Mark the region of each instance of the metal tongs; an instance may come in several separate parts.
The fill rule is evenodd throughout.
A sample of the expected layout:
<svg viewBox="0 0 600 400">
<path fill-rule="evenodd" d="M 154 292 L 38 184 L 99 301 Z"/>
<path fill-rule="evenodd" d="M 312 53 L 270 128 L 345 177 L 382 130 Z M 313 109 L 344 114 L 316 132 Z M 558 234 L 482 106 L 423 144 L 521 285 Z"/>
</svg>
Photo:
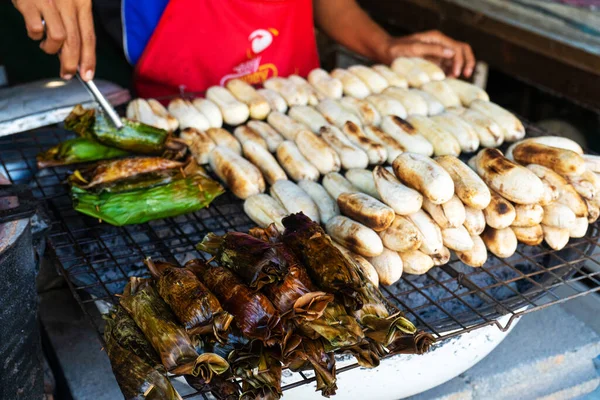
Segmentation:
<svg viewBox="0 0 600 400">
<path fill-rule="evenodd" d="M 119 130 L 123 127 L 123 123 L 115 110 L 98 88 L 93 81 L 94 80 L 84 81 L 80 75 L 78 70 L 76 74 L 77 79 L 81 82 L 88 91 L 93 98 L 97 101 L 102 109 L 106 114 L 114 126 Z"/>
<path fill-rule="evenodd" d="M 123 128 L 123 124 L 120 118 L 117 113 L 92 80 L 85 82 L 81 77 L 78 69 L 75 75 L 79 81 L 80 81 L 90 94 L 99 104 L 102 109 L 106 114 L 114 126 L 119 130 Z M 46 23 L 44 19 L 42 19 L 42 23 L 44 31 L 44 37 L 46 33 Z"/>
</svg>

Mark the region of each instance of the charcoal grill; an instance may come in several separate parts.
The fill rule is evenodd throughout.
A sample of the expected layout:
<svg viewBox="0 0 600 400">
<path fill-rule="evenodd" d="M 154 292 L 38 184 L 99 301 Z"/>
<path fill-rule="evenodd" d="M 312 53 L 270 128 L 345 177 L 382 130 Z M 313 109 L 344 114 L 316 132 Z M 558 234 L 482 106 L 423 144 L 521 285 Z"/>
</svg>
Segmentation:
<svg viewBox="0 0 600 400">
<path fill-rule="evenodd" d="M 255 225 L 244 213 L 240 201 L 227 192 L 207 208 L 194 213 L 133 226 L 115 227 L 73 211 L 65 179 L 74 167 L 60 167 L 38 170 L 35 161 L 36 154 L 72 136 L 70 132 L 57 128 L 36 130 L 0 139 L 0 172 L 16 184 L 28 184 L 36 197 L 47 207 L 51 222 L 48 240 L 48 252 L 67 282 L 75 298 L 102 339 L 103 324 L 90 313 L 90 308 L 99 304 L 114 303 L 131 276 L 150 276 L 141 261 L 147 257 L 166 260 L 182 264 L 194 257 L 206 258 L 204 254 L 197 252 L 194 247 L 208 232 L 223 233 L 230 230 L 245 231 Z M 429 331 L 439 339 L 449 339 L 480 328 L 494 325 L 502 331 L 508 331 L 519 316 L 590 293 L 600 291 L 600 269 L 590 270 L 583 267 L 587 263 L 600 265 L 598 244 L 600 222 L 591 225 L 585 238 L 571 240 L 564 250 L 554 251 L 544 246 L 528 247 L 520 245 L 515 255 L 507 259 L 498 259 L 490 253 L 488 262 L 481 268 L 468 268 L 454 257 L 447 265 L 432 269 L 424 276 L 404 276 L 397 284 L 381 288 L 392 306 L 402 311 L 422 329 Z M 284 385 L 284 390 L 313 382 L 315 378 L 299 372 L 290 384 Z M 527 123 L 528 136 L 548 134 Z M 355 368 L 357 364 L 345 363 L 338 370 L 338 375 Z M 207 398 L 204 393 L 188 393 L 184 398 Z M 559 296 L 555 292 L 559 287 L 565 295 Z"/>
</svg>

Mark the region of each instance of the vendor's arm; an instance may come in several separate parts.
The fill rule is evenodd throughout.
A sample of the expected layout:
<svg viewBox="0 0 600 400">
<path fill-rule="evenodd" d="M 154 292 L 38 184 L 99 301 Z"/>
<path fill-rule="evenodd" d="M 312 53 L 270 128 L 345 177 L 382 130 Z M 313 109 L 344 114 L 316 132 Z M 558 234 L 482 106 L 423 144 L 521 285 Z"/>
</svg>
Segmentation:
<svg viewBox="0 0 600 400">
<path fill-rule="evenodd" d="M 475 64 L 475 60 L 472 50 L 468 44 L 454 40 L 437 31 L 428 31 L 402 37 L 392 37 L 366 14 L 354 0 L 313 0 L 316 25 L 329 36 L 352 51 L 374 60 L 389 64 L 395 58 L 401 56 L 409 56 L 422 57 L 450 62 L 451 66 L 451 73 L 455 76 L 463 74 L 467 77 L 471 75 Z"/>
<path fill-rule="evenodd" d="M 86 80 L 92 79 L 94 74 L 96 61 L 95 48 L 95 35 L 92 11 L 92 0 L 12 0 L 15 7 L 24 17 L 26 30 L 30 38 L 37 41 L 41 40 L 40 47 L 43 51 L 49 54 L 59 54 L 61 66 L 60 76 L 66 79 L 72 78 L 79 67 L 82 78 Z"/>
</svg>

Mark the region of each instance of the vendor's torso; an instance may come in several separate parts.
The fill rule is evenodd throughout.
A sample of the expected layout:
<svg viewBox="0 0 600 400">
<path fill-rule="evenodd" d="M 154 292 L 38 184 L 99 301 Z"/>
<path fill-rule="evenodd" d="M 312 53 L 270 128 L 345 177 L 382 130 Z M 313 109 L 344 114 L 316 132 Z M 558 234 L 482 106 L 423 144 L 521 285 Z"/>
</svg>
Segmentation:
<svg viewBox="0 0 600 400">
<path fill-rule="evenodd" d="M 136 89 L 141 97 L 156 97 L 176 94 L 183 90 L 187 92 L 200 92 L 212 85 L 223 85 L 228 79 L 239 78 L 253 84 L 259 84 L 273 76 L 286 76 L 294 73 L 304 75 L 319 65 L 314 32 L 311 0 L 170 0 L 160 15 L 156 16 L 157 24 L 142 51 L 136 66 Z M 133 9 L 129 0 L 124 0 L 123 5 L 125 38 L 134 41 L 136 32 L 126 27 L 127 20 L 139 18 L 143 8 L 135 1 L 137 9 Z"/>
</svg>

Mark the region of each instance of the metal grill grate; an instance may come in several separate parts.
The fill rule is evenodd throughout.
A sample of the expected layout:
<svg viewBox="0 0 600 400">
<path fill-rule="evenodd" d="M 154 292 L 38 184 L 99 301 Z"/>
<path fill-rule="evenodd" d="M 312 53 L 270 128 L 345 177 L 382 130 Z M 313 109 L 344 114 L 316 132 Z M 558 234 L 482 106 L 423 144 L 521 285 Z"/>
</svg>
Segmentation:
<svg viewBox="0 0 600 400">
<path fill-rule="evenodd" d="M 65 179 L 73 168 L 63 167 L 38 170 L 35 164 L 35 155 L 72 135 L 68 132 L 58 128 L 41 130 L 0 138 L 0 171 L 14 183 L 29 184 L 35 196 L 46 204 L 52 221 L 48 241 L 50 253 L 77 300 L 99 333 L 104 329 L 88 310 L 98 301 L 115 302 L 131 276 L 149 276 L 141 260 L 147 257 L 183 263 L 192 258 L 204 256 L 193 248 L 209 232 L 223 233 L 229 230 L 246 231 L 254 225 L 243 212 L 241 202 L 228 193 L 217 199 L 210 207 L 195 213 L 132 226 L 115 227 L 75 212 L 72 208 Z M 516 317 L 580 296 L 600 290 L 600 268 L 585 268 L 586 265 L 600 266 L 600 248 L 598 244 L 600 222 L 591 226 L 585 238 L 570 241 L 566 248 L 556 253 L 544 246 L 530 247 L 520 245 L 516 254 L 507 259 L 498 259 L 490 253 L 488 262 L 482 268 L 469 268 L 455 258 L 445 266 L 434 268 L 422 276 L 405 276 L 396 284 L 382 289 L 391 304 L 401 310 L 421 328 L 429 331 L 439 338 L 448 338 L 483 326 L 494 325 L 505 331 Z M 285 385 L 286 389 L 312 382 L 315 378 L 299 373 L 293 383 Z M 504 327 L 496 319 L 503 315 L 511 315 Z M 528 126 L 529 135 L 543 134 L 536 127 Z M 338 368 L 338 374 L 357 366 L 353 364 Z M 558 296 L 553 290 L 559 288 L 567 295 Z M 197 397 L 199 393 L 188 393 L 185 398 Z"/>
</svg>

